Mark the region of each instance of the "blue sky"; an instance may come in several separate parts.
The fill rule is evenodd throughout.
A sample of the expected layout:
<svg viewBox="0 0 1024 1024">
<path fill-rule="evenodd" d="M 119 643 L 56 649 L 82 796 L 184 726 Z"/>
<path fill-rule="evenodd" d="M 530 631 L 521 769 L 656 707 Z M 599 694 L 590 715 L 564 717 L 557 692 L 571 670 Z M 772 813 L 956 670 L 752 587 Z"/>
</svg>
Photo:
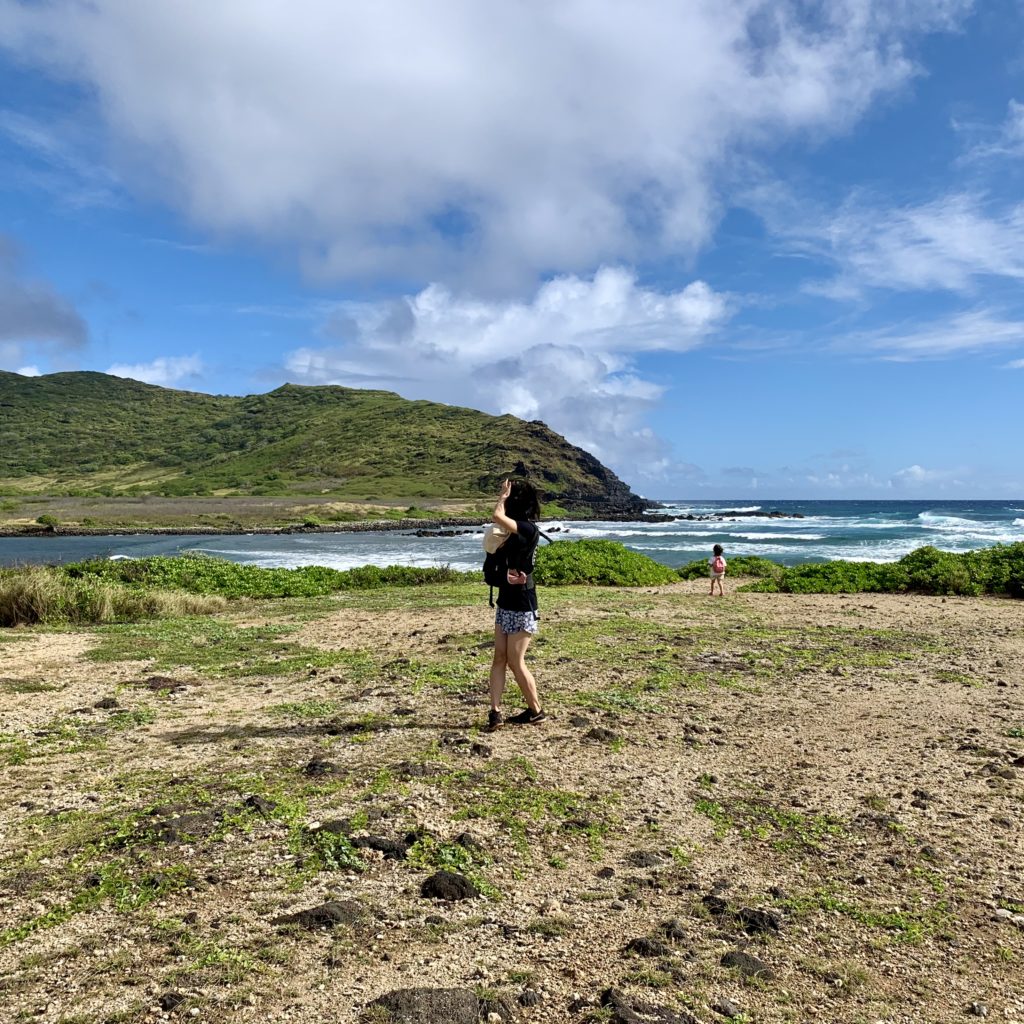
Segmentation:
<svg viewBox="0 0 1024 1024">
<path fill-rule="evenodd" d="M 28 374 L 94 369 L 188 390 L 238 394 L 269 390 L 285 382 L 367 387 L 544 420 L 654 498 L 1024 497 L 1024 289 L 1024 5 L 1006 0 L 715 2 L 576 0 L 495 4 L 447 0 L 360 5 L 265 1 L 0 0 L 0 368 Z"/>
</svg>

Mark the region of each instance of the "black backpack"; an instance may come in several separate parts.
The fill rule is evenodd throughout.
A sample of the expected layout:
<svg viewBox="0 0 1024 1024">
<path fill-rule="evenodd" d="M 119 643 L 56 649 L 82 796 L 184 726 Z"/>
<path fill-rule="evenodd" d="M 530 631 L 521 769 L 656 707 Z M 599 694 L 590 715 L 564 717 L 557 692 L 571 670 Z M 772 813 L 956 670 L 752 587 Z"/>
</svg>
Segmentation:
<svg viewBox="0 0 1024 1024">
<path fill-rule="evenodd" d="M 550 538 L 537 528 L 537 536 L 529 546 L 524 544 L 518 534 L 511 534 L 495 552 L 486 554 L 483 566 L 484 579 L 490 590 L 489 605 L 494 608 L 494 598 L 493 589 L 506 582 L 508 569 L 513 569 L 525 573 L 528 577 L 526 588 L 534 589 L 532 574 L 534 566 L 534 558 L 541 536 L 550 543 Z"/>
</svg>

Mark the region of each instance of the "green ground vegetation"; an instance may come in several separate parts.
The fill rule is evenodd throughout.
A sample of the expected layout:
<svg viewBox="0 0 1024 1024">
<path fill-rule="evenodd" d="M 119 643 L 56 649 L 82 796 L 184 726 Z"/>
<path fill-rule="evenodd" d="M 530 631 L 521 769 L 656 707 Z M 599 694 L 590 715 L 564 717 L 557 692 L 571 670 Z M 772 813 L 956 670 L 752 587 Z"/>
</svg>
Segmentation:
<svg viewBox="0 0 1024 1024">
<path fill-rule="evenodd" d="M 864 592 L 975 596 L 989 594 L 1024 598 L 1024 541 L 961 553 L 944 552 L 929 546 L 919 548 L 893 563 L 831 561 L 785 567 L 764 559 L 735 558 L 729 561 L 729 574 L 760 577 L 743 588 L 749 591 L 799 593 L 853 593 Z M 708 575 L 706 563 L 697 560 L 679 570 L 680 577 L 692 579 Z"/>
</svg>

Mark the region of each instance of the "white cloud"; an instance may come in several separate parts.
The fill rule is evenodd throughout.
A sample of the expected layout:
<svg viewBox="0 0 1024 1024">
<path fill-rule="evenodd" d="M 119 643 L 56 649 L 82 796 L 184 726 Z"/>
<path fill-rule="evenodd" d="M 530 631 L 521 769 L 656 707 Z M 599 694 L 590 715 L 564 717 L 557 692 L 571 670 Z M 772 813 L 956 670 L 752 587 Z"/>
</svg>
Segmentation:
<svg viewBox="0 0 1024 1024">
<path fill-rule="evenodd" d="M 29 365 L 18 368 L 15 372 L 23 376 L 32 377 L 42 376 L 41 372 L 38 367 L 32 365 Z"/>
<path fill-rule="evenodd" d="M 1024 203 L 999 204 L 974 193 L 956 192 L 919 205 L 894 206 L 864 194 L 854 194 L 835 215 L 804 209 L 791 197 L 780 201 L 777 192 L 761 210 L 773 229 L 807 253 L 832 263 L 839 269 L 835 277 L 807 283 L 805 291 L 842 301 L 856 299 L 866 287 L 901 291 L 930 290 L 970 292 L 985 278 L 1024 279 Z"/>
<path fill-rule="evenodd" d="M 1010 362 L 1006 364 L 1006 368 L 1013 369 L 1024 369 L 1024 359 L 1018 359 Z"/>
<path fill-rule="evenodd" d="M 906 489 L 924 486 L 938 487 L 942 490 L 946 485 L 963 486 L 963 481 L 957 478 L 965 474 L 960 470 L 938 469 L 929 469 L 915 464 L 898 471 L 891 476 L 890 481 L 891 486 L 901 489 Z"/>
<path fill-rule="evenodd" d="M 963 126 L 974 135 L 980 134 L 989 136 L 986 140 L 977 142 L 967 150 L 963 159 L 968 162 L 976 162 L 987 161 L 999 158 L 1017 158 L 1024 154 L 1024 104 L 1014 99 L 1009 99 L 1006 118 L 994 133 L 992 127 L 975 125 Z M 956 123 L 953 127 L 962 128 Z"/>
<path fill-rule="evenodd" d="M 526 419 L 538 418 L 631 476 L 659 473 L 668 462 L 664 443 L 639 425 L 639 417 L 659 399 L 664 388 L 638 374 L 631 361 L 641 352 L 686 351 L 698 346 L 727 316 L 727 299 L 698 280 L 677 292 L 659 293 L 639 286 L 633 274 L 621 268 L 603 268 L 590 280 L 568 275 L 541 285 L 530 302 L 459 297 L 439 285 L 431 285 L 418 294 L 392 303 L 344 303 L 337 306 L 323 324 L 323 333 L 341 343 L 323 348 L 304 347 L 287 355 L 286 368 L 300 382 L 399 388 L 405 396 L 471 405 L 493 413 L 511 413 Z"/>
<path fill-rule="evenodd" d="M 0 368 L 17 366 L 25 360 L 47 352 L 59 355 L 84 345 L 89 334 L 86 324 L 73 304 L 57 292 L 49 282 L 34 278 L 27 273 L 18 246 L 7 236 L 0 234 Z"/>
<path fill-rule="evenodd" d="M 947 29 L 970 7 L 968 0 L 836 0 L 811 5 L 801 0 L 646 0 L 625 7 L 616 0 L 528 0 L 511 4 L 402 0 L 382 5 L 309 0 L 294 6 L 270 0 L 194 0 L 140 4 L 132 0 L 0 0 L 0 44 L 18 57 L 85 86 L 107 131 L 116 177 L 179 207 L 203 228 L 283 243 L 298 252 L 310 273 L 338 277 L 388 274 L 513 290 L 553 272 L 587 272 L 600 263 L 693 252 L 709 237 L 727 185 L 751 156 L 790 140 L 843 132 L 881 95 L 900 89 L 916 72 L 904 44 L 924 32 Z"/>
<path fill-rule="evenodd" d="M 181 357 L 159 357 L 147 363 L 131 364 L 114 364 L 105 371 L 112 375 L 136 380 L 160 386 L 170 386 L 186 379 L 197 379 L 202 375 L 203 363 L 198 355 Z"/>
<path fill-rule="evenodd" d="M 1024 321 L 1005 319 L 996 311 L 984 309 L 959 312 L 941 320 L 904 326 L 899 325 L 874 331 L 857 332 L 838 339 L 832 346 L 840 350 L 879 355 L 897 361 L 941 358 L 1014 346 L 1024 345 Z"/>
</svg>

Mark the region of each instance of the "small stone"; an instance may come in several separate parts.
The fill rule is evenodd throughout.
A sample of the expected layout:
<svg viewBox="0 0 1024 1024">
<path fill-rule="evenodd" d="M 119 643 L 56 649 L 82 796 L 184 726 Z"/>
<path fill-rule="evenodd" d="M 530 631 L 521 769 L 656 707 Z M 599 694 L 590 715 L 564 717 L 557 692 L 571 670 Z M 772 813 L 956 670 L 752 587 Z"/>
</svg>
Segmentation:
<svg viewBox="0 0 1024 1024">
<path fill-rule="evenodd" d="M 519 1004 L 525 1007 L 537 1006 L 542 1000 L 541 996 L 536 990 L 530 989 L 525 989 L 518 998 Z"/>
<path fill-rule="evenodd" d="M 659 854 L 653 851 L 636 850 L 629 853 L 626 858 L 627 862 L 632 866 L 641 868 L 661 866 L 666 860 Z"/>
<path fill-rule="evenodd" d="M 771 979 L 773 975 L 767 965 L 756 957 L 741 950 L 733 950 L 724 954 L 720 962 L 723 966 L 737 969 L 743 976 L 750 977 L 760 976 L 765 979 Z"/>
<path fill-rule="evenodd" d="M 988 1006 L 976 1001 L 970 1003 L 967 1009 L 968 1014 L 979 1017 L 987 1017 L 989 1013 Z"/>
<path fill-rule="evenodd" d="M 743 1012 L 736 1004 L 726 997 L 719 997 L 711 1006 L 712 1010 L 730 1019 L 734 1019 L 742 1016 Z"/>
<path fill-rule="evenodd" d="M 176 1009 L 179 1005 L 185 1001 L 186 996 L 176 991 L 168 991 L 158 997 L 157 1002 L 160 1009 L 165 1012 L 170 1012 Z"/>
</svg>

